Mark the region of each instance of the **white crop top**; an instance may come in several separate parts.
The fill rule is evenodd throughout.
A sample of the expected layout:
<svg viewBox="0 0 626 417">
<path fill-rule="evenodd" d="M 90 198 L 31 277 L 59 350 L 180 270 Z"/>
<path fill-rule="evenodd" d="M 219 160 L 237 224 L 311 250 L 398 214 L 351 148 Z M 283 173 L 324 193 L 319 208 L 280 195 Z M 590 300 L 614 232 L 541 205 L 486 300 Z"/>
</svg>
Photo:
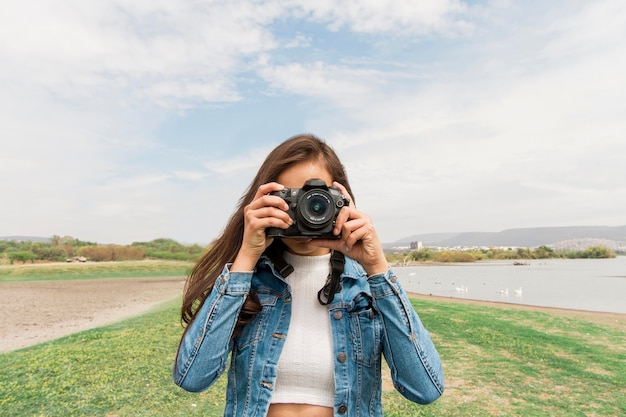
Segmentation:
<svg viewBox="0 0 626 417">
<path fill-rule="evenodd" d="M 294 267 L 294 272 L 285 278 L 291 287 L 292 303 L 291 320 L 284 346 L 278 364 L 277 378 L 271 403 L 290 403 L 307 404 L 334 407 L 334 376 L 332 340 L 328 308 L 318 302 L 317 293 L 323 286 L 330 271 L 330 254 L 319 256 L 299 256 L 285 252 L 284 259 Z"/>
</svg>

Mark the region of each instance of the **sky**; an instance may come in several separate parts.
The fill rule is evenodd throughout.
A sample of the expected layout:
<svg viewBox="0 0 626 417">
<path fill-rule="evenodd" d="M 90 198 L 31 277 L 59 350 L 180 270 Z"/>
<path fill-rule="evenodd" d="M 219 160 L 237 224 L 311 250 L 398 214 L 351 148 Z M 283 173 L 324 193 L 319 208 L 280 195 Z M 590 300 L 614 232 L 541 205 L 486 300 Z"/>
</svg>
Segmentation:
<svg viewBox="0 0 626 417">
<path fill-rule="evenodd" d="M 526 227 L 626 225 L 626 4 L 621 0 L 488 1 L 434 0 L 193 0 L 99 0 L 24 0 L 0 2 L 0 236 L 69 236 L 86 241 L 124 244 L 168 237 L 183 243 L 208 244 L 219 234 L 268 152 L 287 138 L 300 133 L 314 133 L 333 147 L 346 167 L 358 209 L 370 215 L 383 243 L 422 233 L 492 231 Z"/>
</svg>

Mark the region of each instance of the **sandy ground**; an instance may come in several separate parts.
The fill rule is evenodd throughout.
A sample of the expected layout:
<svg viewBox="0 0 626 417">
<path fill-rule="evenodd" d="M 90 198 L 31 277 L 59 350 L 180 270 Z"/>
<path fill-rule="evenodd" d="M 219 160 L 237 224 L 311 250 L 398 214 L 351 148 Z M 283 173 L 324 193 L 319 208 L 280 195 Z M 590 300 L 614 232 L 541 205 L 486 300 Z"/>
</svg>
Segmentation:
<svg viewBox="0 0 626 417">
<path fill-rule="evenodd" d="M 101 280 L 33 282 L 21 283 L 0 283 L 0 353 L 29 346 L 68 335 L 77 332 L 113 323 L 145 312 L 157 304 L 181 296 L 184 283 L 183 277 L 170 278 L 121 279 Z M 411 293 L 410 296 L 423 299 L 478 304 L 501 308 L 541 311 L 574 318 L 579 317 L 589 321 L 612 326 L 626 331 L 626 315 L 622 314 L 592 312 L 528 306 L 504 303 L 475 301 L 415 294 Z"/>
<path fill-rule="evenodd" d="M 11 283 L 0 283 L 0 352 L 18 349 L 65 336 L 77 332 L 113 323 L 129 317 L 141 314 L 160 303 L 182 295 L 184 277 L 170 278 L 121 279 Z"/>
</svg>

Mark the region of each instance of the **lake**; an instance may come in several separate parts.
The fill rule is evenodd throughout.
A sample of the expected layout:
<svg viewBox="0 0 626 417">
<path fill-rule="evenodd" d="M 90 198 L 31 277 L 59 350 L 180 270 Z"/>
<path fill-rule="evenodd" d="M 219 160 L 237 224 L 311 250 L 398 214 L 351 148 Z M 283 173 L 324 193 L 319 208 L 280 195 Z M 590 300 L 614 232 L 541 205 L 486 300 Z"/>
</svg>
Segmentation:
<svg viewBox="0 0 626 417">
<path fill-rule="evenodd" d="M 515 265 L 513 260 L 435 265 L 423 265 L 393 268 L 405 290 L 422 294 L 460 298 L 582 310 L 621 313 L 626 315 L 626 256 L 619 256 L 612 259 L 573 259 L 519 260 L 525 265 Z"/>
</svg>

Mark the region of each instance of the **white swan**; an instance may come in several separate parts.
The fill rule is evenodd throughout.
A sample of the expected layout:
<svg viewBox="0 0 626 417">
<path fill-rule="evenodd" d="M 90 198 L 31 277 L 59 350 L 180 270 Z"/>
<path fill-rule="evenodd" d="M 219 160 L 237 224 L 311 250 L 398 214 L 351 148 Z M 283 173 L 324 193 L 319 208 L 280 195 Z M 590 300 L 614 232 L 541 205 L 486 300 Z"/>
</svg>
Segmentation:
<svg viewBox="0 0 626 417">
<path fill-rule="evenodd" d="M 522 287 L 517 288 L 519 289 L 515 289 L 515 294 L 521 296 L 522 294 Z"/>
<path fill-rule="evenodd" d="M 505 289 L 500 291 L 500 294 L 507 295 L 508 297 L 508 288 Z"/>
</svg>

